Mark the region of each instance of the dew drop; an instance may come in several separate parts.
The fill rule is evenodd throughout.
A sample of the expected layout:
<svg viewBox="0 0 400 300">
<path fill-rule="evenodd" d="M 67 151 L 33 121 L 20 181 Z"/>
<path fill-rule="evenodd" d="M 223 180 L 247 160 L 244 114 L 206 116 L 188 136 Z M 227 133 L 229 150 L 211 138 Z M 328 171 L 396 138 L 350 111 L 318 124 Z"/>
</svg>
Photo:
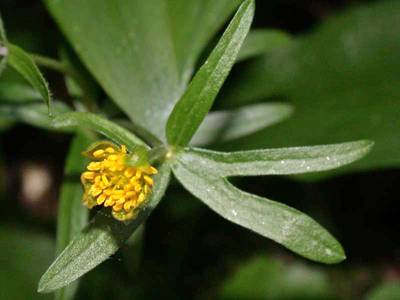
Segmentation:
<svg viewBox="0 0 400 300">
<path fill-rule="evenodd" d="M 238 214 L 236 210 L 232 209 L 232 213 L 234 216 L 238 216 L 236 215 Z"/>
</svg>

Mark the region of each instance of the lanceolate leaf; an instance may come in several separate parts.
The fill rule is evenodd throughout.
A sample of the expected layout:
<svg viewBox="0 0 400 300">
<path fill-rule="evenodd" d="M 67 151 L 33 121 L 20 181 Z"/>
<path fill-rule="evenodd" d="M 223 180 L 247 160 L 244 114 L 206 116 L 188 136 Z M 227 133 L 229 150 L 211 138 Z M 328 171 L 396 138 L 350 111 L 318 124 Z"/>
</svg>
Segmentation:
<svg viewBox="0 0 400 300">
<path fill-rule="evenodd" d="M 85 128 L 93 130 L 102 134 L 108 138 L 120 144 L 125 144 L 129 149 L 133 149 L 137 145 L 141 145 L 146 146 L 146 144 L 132 133 L 116 124 L 104 118 L 97 115 L 90 113 L 76 112 L 72 112 L 56 116 L 52 119 L 51 126 L 56 129 L 76 129 Z"/>
<path fill-rule="evenodd" d="M 315 261 L 326 263 L 336 263 L 342 261 L 345 257 L 342 247 L 325 229 L 309 217 L 297 210 L 276 202 L 241 191 L 230 184 L 227 179 L 210 172 L 206 166 L 207 162 L 200 159 L 193 159 L 188 162 L 182 159 L 173 166 L 174 174 L 186 189 L 212 209 L 226 219 L 254 231 L 279 243 L 291 250 L 305 257 Z"/>
<path fill-rule="evenodd" d="M 70 242 L 82 229 L 87 224 L 88 216 L 88 210 L 82 203 L 82 198 L 83 190 L 79 178 L 79 176 L 82 171 L 85 162 L 85 158 L 82 153 L 90 143 L 90 139 L 84 133 L 78 133 L 73 140 L 71 145 L 66 164 L 65 171 L 64 182 L 61 188 L 58 212 L 57 229 L 57 242 L 56 255 L 58 256 Z M 56 292 L 55 300 L 66 300 L 73 299 L 75 293 L 78 286 L 78 281 Z"/>
<path fill-rule="evenodd" d="M 131 235 L 147 218 L 160 201 L 168 185 L 170 176 L 170 165 L 164 164 L 159 169 L 159 173 L 154 178 L 154 189 L 145 207 L 141 210 L 136 218 L 128 224 L 114 220 L 111 215 L 107 214 L 102 210 L 96 216 L 93 222 L 76 237 L 53 263 L 42 277 L 39 283 L 38 291 L 44 293 L 48 293 L 67 285 L 95 267 L 117 251 L 122 245 Z"/>
<path fill-rule="evenodd" d="M 18 47 L 9 43 L 7 44 L 8 52 L 8 63 L 19 73 L 40 93 L 48 107 L 50 113 L 51 105 L 51 95 L 46 81 L 38 68 L 35 64 L 30 56 L 25 51 Z"/>
<path fill-rule="evenodd" d="M 273 49 L 287 45 L 292 41 L 291 37 L 286 33 L 282 31 L 276 30 L 259 29 L 250 31 L 243 44 L 243 46 L 238 55 L 237 60 L 238 61 L 244 60 L 253 57 L 263 54 L 267 53 Z"/>
<path fill-rule="evenodd" d="M 237 55 L 250 27 L 254 12 L 254 1 L 246 0 L 240 7 L 215 48 L 212 52 L 207 60 L 194 77 L 186 91 L 175 106 L 167 122 L 167 139 L 170 144 L 174 145 L 183 146 L 187 145 L 208 112 L 211 107 L 214 100 L 233 65 Z"/>
<path fill-rule="evenodd" d="M 374 143 L 370 141 L 358 141 L 345 143 L 329 145 L 301 147 L 284 148 L 231 152 L 221 152 L 199 149 L 191 149 L 183 154 L 179 160 L 188 164 L 195 163 L 201 161 L 204 168 L 210 172 L 224 176 L 240 176 L 263 175 L 279 175 L 296 174 L 320 171 L 332 169 L 348 164 L 359 159 L 368 153 L 371 149 Z"/>
<path fill-rule="evenodd" d="M 253 133 L 266 127 L 270 126 L 283 120 L 290 116 L 293 110 L 291 106 L 283 103 L 264 103 L 245 106 L 236 110 L 228 111 L 213 111 L 208 114 L 193 137 L 191 144 L 200 145 L 223 142 L 242 137 Z"/>
</svg>

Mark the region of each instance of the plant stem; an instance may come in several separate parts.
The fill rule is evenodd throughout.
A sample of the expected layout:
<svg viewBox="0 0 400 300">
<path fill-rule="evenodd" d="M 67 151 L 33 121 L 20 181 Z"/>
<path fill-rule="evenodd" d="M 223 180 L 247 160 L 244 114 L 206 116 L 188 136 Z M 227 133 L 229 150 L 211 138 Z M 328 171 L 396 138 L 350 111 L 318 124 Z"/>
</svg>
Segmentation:
<svg viewBox="0 0 400 300">
<path fill-rule="evenodd" d="M 76 77 L 74 70 L 63 63 L 57 60 L 51 58 L 36 54 L 31 54 L 32 59 L 33 59 L 36 64 L 64 74 L 74 78 Z"/>
<path fill-rule="evenodd" d="M 86 84 L 81 80 L 81 76 L 72 68 L 66 64 L 62 62 L 55 59 L 40 55 L 36 54 L 31 54 L 32 59 L 36 64 L 58 72 L 68 76 L 78 84 L 81 89 L 83 94 L 82 97 L 82 101 L 89 112 L 93 112 L 97 106 L 95 100 L 90 97 L 86 91 Z"/>
</svg>

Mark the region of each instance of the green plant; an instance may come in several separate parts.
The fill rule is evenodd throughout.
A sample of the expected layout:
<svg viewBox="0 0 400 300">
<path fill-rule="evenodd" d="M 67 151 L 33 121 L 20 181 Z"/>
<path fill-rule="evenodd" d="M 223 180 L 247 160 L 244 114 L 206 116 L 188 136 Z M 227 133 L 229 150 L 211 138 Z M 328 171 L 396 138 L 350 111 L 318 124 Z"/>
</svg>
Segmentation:
<svg viewBox="0 0 400 300">
<path fill-rule="evenodd" d="M 229 152 L 219 152 L 192 147 L 191 140 L 204 145 L 220 139 L 227 140 L 243 136 L 288 117 L 292 107 L 282 104 L 260 104 L 243 108 L 236 111 L 209 112 L 217 95 L 236 60 L 250 27 L 254 12 L 254 3 L 250 0 L 243 1 L 217 44 L 203 64 L 191 78 L 197 60 L 206 43 L 222 22 L 242 1 L 195 1 L 188 4 L 184 1 L 168 2 L 154 1 L 95 1 L 61 1 L 47 0 L 48 8 L 84 63 L 115 104 L 129 117 L 130 121 L 113 119 L 112 110 L 98 101 L 90 82 L 68 58 L 59 61 L 27 53 L 7 40 L 3 28 L 0 29 L 2 65 L 7 63 L 26 79 L 46 101 L 46 105 L 35 101 L 20 103 L 14 98 L 13 103 L 1 104 L 0 113 L 11 121 L 23 121 L 46 129 L 76 134 L 67 162 L 66 173 L 75 175 L 84 169 L 84 160 L 80 154 L 87 142 L 98 138 L 92 134 L 96 132 L 134 152 L 137 146 L 145 147 L 150 161 L 156 165 L 159 171 L 154 177 L 154 187 L 145 205 L 131 222 L 119 222 L 111 218 L 109 209 L 101 209 L 89 224 L 82 230 L 87 221 L 87 210 L 80 205 L 82 191 L 78 182 L 63 184 L 58 223 L 58 257 L 43 276 L 39 284 L 39 292 L 50 292 L 63 288 L 56 296 L 60 299 L 72 297 L 76 286 L 66 286 L 114 254 L 146 219 L 161 200 L 173 174 L 187 190 L 223 217 L 273 240 L 309 259 L 324 263 L 337 263 L 345 259 L 344 250 L 331 234 L 308 216 L 283 204 L 241 191 L 231 184 L 227 178 L 236 176 L 275 175 L 299 174 L 332 169 L 352 162 L 364 156 L 374 144 L 366 140 L 329 145 Z M 75 111 L 52 98 L 47 85 L 36 64 L 62 72 L 74 85 L 69 82 L 71 94 L 76 94 Z M 200 15 L 201 20 L 181 17 L 199 4 L 204 11 L 213 6 L 213 15 Z M 197 30 L 190 22 L 203 22 L 204 26 L 194 39 L 188 29 Z M 97 23 L 93 23 L 88 15 L 96 14 Z M 258 52 L 246 51 L 242 58 Z M 170 25 L 167 13 L 173 15 Z M 254 121 L 249 128 L 249 116 Z"/>
</svg>

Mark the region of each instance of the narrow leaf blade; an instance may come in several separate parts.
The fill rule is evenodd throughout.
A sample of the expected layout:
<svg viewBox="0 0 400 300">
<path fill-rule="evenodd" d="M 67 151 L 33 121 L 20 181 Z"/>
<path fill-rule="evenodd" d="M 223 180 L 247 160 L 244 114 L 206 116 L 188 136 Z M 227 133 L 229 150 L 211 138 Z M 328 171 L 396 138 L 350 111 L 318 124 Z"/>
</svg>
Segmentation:
<svg viewBox="0 0 400 300">
<path fill-rule="evenodd" d="M 167 122 L 167 140 L 171 145 L 186 146 L 189 142 L 211 107 L 214 100 L 233 65 L 237 55 L 250 27 L 254 12 L 254 2 L 250 0 L 246 0 L 240 7 L 217 45 L 205 63 L 196 74 L 186 91 L 175 106 Z"/>
<path fill-rule="evenodd" d="M 51 95 L 48 86 L 48 84 L 38 68 L 28 53 L 27 53 L 19 47 L 12 44 L 7 44 L 8 50 L 8 63 L 20 74 L 31 84 L 33 88 L 37 90 L 40 93 L 48 107 L 49 113 L 51 110 Z"/>
<path fill-rule="evenodd" d="M 70 242 L 83 228 L 87 224 L 88 218 L 88 210 L 82 204 L 82 195 L 83 193 L 79 177 L 86 159 L 82 154 L 82 153 L 90 143 L 90 139 L 82 133 L 78 133 L 74 138 L 71 145 L 66 164 L 65 171 L 64 182 L 61 189 L 58 212 L 57 227 L 57 241 L 56 252 L 57 256 L 61 253 Z M 72 300 L 78 287 L 78 281 L 64 288 L 57 291 L 55 295 L 55 300 Z"/>
<path fill-rule="evenodd" d="M 192 160 L 189 164 L 185 161 L 179 161 L 173 168 L 174 174 L 186 189 L 217 213 L 228 220 L 251 230 L 261 235 L 271 239 L 300 255 L 312 260 L 325 263 L 337 263 L 345 259 L 344 251 L 339 243 L 334 239 L 330 233 L 309 217 L 297 210 L 280 203 L 244 192 L 231 185 L 227 180 L 209 172 L 200 160 Z"/>
<path fill-rule="evenodd" d="M 297 174 L 321 171 L 337 168 L 355 161 L 366 155 L 371 149 L 374 143 L 367 140 L 328 145 L 317 146 L 297 147 L 270 149 L 230 152 L 221 152 L 199 149 L 193 149 L 185 152 L 181 159 L 187 163 L 200 160 L 204 162 L 204 166 L 211 172 L 223 176 L 242 176 L 265 175 L 282 175 Z"/>
<path fill-rule="evenodd" d="M 67 285 L 83 275 L 107 259 L 110 255 L 114 254 L 131 235 L 148 217 L 152 211 L 158 204 L 164 194 L 169 182 L 170 174 L 170 167 L 167 163 L 159 167 L 159 172 L 154 178 L 154 189 L 150 197 L 146 206 L 141 210 L 136 218 L 128 224 L 114 220 L 110 215 L 100 211 L 96 216 L 93 222 L 76 237 L 53 263 L 42 277 L 39 283 L 38 291 L 42 293 L 48 293 Z"/>
<path fill-rule="evenodd" d="M 77 112 L 71 112 L 56 116 L 52 119 L 51 126 L 56 129 L 76 129 L 85 128 L 93 130 L 120 144 L 124 144 L 130 149 L 134 148 L 136 145 L 140 145 L 147 146 L 144 142 L 135 135 L 126 129 L 116 124 L 115 123 L 97 115 L 91 113 Z"/>
<path fill-rule="evenodd" d="M 293 110 L 292 106 L 281 103 L 264 103 L 260 104 L 257 104 L 245 106 L 233 111 L 213 111 L 208 114 L 193 137 L 191 144 L 196 145 L 203 145 L 228 141 L 248 135 L 275 124 L 284 120 L 290 116 Z"/>
</svg>

